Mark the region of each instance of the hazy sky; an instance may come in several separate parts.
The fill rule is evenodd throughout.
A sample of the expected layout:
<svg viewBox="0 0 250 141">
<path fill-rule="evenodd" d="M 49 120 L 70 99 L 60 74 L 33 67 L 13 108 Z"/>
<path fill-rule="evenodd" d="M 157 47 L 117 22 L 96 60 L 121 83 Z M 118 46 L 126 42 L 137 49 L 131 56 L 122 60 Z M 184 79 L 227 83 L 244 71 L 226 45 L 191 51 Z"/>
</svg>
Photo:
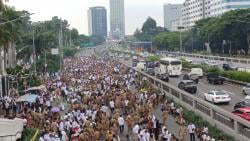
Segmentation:
<svg viewBox="0 0 250 141">
<path fill-rule="evenodd" d="M 80 33 L 88 34 L 88 30 L 87 13 L 88 8 L 94 6 L 105 6 L 107 10 L 108 14 L 108 22 L 109 20 L 109 0 L 7 0 L 10 2 L 5 2 L 9 5 L 15 6 L 17 10 L 26 10 L 30 12 L 35 14 L 31 16 L 33 21 L 47 20 L 54 16 L 58 16 L 64 19 L 67 19 L 71 25 L 71 27 L 74 27 L 78 29 Z M 125 0 L 125 21 L 126 34 L 133 34 L 136 28 L 140 28 L 149 15 L 157 21 L 158 25 L 163 26 L 163 3 L 171 3 L 175 4 L 184 2 L 184 0 Z M 109 26 L 109 21 L 108 24 Z"/>
</svg>

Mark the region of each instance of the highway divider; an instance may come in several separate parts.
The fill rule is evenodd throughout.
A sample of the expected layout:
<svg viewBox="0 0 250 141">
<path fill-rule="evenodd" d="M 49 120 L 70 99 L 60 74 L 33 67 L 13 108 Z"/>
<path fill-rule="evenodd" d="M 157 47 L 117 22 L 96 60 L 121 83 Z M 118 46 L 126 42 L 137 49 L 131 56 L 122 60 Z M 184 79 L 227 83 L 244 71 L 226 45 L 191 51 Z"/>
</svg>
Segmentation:
<svg viewBox="0 0 250 141">
<path fill-rule="evenodd" d="M 238 63 L 246 64 L 250 64 L 250 59 L 242 58 L 225 57 L 217 56 L 209 55 L 193 54 L 188 53 L 176 52 L 162 51 L 159 53 L 165 53 L 181 56 L 191 57 L 195 58 L 208 59 L 214 60 L 231 62 Z"/>
<path fill-rule="evenodd" d="M 220 77 L 224 78 L 225 82 L 226 83 L 238 86 L 246 86 L 247 82 L 238 81 L 230 79 L 229 78 L 220 76 Z M 190 72 L 192 70 L 188 68 L 182 68 L 183 72 L 184 71 Z M 207 73 L 203 72 L 205 76 L 206 74 L 207 76 Z"/>
<path fill-rule="evenodd" d="M 231 135 L 238 141 L 249 141 L 250 139 L 250 122 L 235 115 L 229 112 L 202 99 L 196 97 L 182 90 L 181 90 L 175 86 L 168 83 L 162 81 L 156 78 L 141 71 L 135 69 L 128 65 L 121 62 L 119 62 L 130 68 L 138 72 L 139 74 L 148 79 L 157 87 L 161 89 L 162 92 L 164 92 L 176 102 L 188 109 L 192 110 L 197 114 L 207 121 L 212 125 L 217 127 L 224 132 Z"/>
</svg>

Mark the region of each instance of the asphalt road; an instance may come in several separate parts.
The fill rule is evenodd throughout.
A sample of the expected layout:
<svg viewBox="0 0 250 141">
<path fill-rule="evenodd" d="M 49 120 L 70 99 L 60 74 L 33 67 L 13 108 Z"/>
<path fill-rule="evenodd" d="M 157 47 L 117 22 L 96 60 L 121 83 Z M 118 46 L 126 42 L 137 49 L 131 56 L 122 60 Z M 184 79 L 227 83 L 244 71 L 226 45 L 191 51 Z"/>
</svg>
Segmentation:
<svg viewBox="0 0 250 141">
<path fill-rule="evenodd" d="M 222 108 L 227 111 L 232 112 L 233 110 L 234 105 L 238 102 L 244 100 L 244 96 L 245 97 L 242 93 L 242 87 L 236 86 L 230 84 L 218 85 L 214 85 L 208 84 L 205 77 L 203 77 L 199 82 L 197 86 L 198 90 L 196 94 L 193 95 L 201 99 L 204 99 L 204 93 L 208 92 L 212 90 L 223 90 L 227 91 L 231 93 L 231 100 L 229 104 L 215 104 L 218 106 Z M 180 81 L 182 80 L 182 76 L 178 76 L 180 77 L 170 77 L 169 82 L 171 84 L 177 86 Z M 127 60 L 127 61 L 120 59 L 122 62 L 126 64 L 131 66 L 132 62 L 131 60 Z"/>
</svg>

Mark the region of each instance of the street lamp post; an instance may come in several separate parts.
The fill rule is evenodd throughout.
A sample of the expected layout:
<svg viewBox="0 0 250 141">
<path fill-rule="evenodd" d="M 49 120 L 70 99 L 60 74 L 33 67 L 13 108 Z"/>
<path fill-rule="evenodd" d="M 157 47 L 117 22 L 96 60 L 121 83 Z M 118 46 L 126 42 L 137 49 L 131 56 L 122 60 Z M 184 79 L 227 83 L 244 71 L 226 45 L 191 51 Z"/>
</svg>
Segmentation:
<svg viewBox="0 0 250 141">
<path fill-rule="evenodd" d="M 180 33 L 180 52 L 182 52 L 182 29 L 184 29 L 184 27 L 183 26 L 179 26 L 178 28 Z"/>
<path fill-rule="evenodd" d="M 34 69 L 35 77 L 37 73 L 36 68 L 36 55 L 35 42 L 35 35 L 34 28 L 33 26 L 32 33 L 32 40 L 33 54 L 33 59 L 34 65 Z"/>
</svg>

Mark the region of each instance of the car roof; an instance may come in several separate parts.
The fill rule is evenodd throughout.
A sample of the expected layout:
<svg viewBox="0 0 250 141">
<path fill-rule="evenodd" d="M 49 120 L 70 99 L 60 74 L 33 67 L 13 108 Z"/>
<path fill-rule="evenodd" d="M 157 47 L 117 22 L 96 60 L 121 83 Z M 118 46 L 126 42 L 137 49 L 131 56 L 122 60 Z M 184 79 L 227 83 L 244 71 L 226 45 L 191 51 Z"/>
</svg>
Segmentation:
<svg viewBox="0 0 250 141">
<path fill-rule="evenodd" d="M 180 82 L 188 83 L 189 82 L 193 82 L 193 80 L 183 80 Z"/>
<path fill-rule="evenodd" d="M 208 92 L 216 92 L 214 93 L 219 92 L 223 92 L 227 94 L 227 92 L 223 90 L 213 90 Z"/>
<path fill-rule="evenodd" d="M 250 104 L 250 99 L 245 99 L 247 100 L 243 100 L 239 102 L 237 103 L 240 103 L 245 102 Z"/>
</svg>

